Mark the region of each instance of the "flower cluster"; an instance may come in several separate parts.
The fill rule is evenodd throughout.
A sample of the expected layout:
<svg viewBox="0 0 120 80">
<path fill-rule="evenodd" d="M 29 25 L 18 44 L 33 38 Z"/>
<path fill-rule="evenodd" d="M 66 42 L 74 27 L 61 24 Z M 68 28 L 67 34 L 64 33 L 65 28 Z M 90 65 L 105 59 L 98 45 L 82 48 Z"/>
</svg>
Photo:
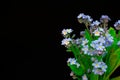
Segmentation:
<svg viewBox="0 0 120 80">
<path fill-rule="evenodd" d="M 96 61 L 91 65 L 94 67 L 92 71 L 93 71 L 95 75 L 96 74 L 100 75 L 104 74 L 105 71 L 106 73 L 107 66 L 104 62 L 100 62 Z"/>
<path fill-rule="evenodd" d="M 67 62 L 68 65 L 72 71 L 70 76 L 74 77 L 73 78 L 73 79 L 84 80 L 98 80 L 99 77 L 100 79 L 101 80 L 108 80 L 110 76 L 120 64 L 120 20 L 119 19 L 116 23 L 115 21 L 114 27 L 110 27 L 108 26 L 108 22 L 112 20 L 106 15 L 102 15 L 100 18 L 100 21 L 96 20 L 94 22 L 90 15 L 85 15 L 84 13 L 80 13 L 77 17 L 79 23 L 81 23 L 85 24 L 86 29 L 85 30 L 80 32 L 80 37 L 75 39 L 75 34 L 70 34 L 74 31 L 71 29 L 64 29 L 62 30 L 62 34 L 64 38 L 62 41 L 61 45 L 64 45 L 67 49 L 68 52 L 73 52 L 75 58 L 69 58 Z M 119 56 L 119 57 L 112 61 L 110 60 L 115 56 Z M 118 33 L 116 33 L 116 30 L 118 30 Z M 113 64 L 115 65 L 110 65 Z"/>
<path fill-rule="evenodd" d="M 67 62 L 71 65 L 76 65 L 77 67 L 78 69 L 80 65 L 78 62 L 77 62 L 75 58 L 69 58 Z"/>
</svg>

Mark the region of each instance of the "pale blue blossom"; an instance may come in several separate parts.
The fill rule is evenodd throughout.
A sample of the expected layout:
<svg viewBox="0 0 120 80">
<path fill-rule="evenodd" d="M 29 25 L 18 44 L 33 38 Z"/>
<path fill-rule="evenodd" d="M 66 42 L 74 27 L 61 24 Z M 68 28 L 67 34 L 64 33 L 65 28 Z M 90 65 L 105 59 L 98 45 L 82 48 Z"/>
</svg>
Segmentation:
<svg viewBox="0 0 120 80">
<path fill-rule="evenodd" d="M 82 46 L 86 45 L 88 42 L 88 40 L 84 38 L 82 38 Z"/>
<path fill-rule="evenodd" d="M 66 61 L 69 63 L 71 64 L 69 65 L 73 65 L 77 63 L 75 58 L 70 58 Z"/>
<path fill-rule="evenodd" d="M 114 41 L 112 36 L 107 32 L 105 34 L 105 41 L 104 46 L 108 47 L 109 45 L 110 47 L 113 42 Z"/>
<path fill-rule="evenodd" d="M 91 18 L 91 16 L 83 14 L 85 13 L 80 13 L 77 17 L 79 19 L 86 20 L 90 22 L 94 19 Z"/>
<path fill-rule="evenodd" d="M 117 45 L 120 46 L 120 41 L 119 42 L 118 40 Z"/>
<path fill-rule="evenodd" d="M 98 28 L 93 32 L 95 36 L 100 36 L 101 33 L 98 29 Z"/>
<path fill-rule="evenodd" d="M 90 22 L 94 19 L 90 18 L 92 17 L 88 15 L 84 15 L 86 16 L 83 16 L 83 20 L 84 19 Z"/>
<path fill-rule="evenodd" d="M 98 44 L 98 40 L 95 40 L 91 42 L 90 46 L 94 48 L 96 48 L 96 44 Z"/>
<path fill-rule="evenodd" d="M 93 71 L 95 75 L 96 74 L 100 75 L 104 74 L 104 71 L 105 73 L 107 69 L 107 65 L 103 62 L 102 61 L 100 62 L 96 61 L 92 64 L 93 68 L 92 73 Z"/>
<path fill-rule="evenodd" d="M 114 41 L 112 36 L 107 32 L 105 35 L 105 41 L 104 46 L 107 47 L 112 45 L 113 41 Z"/>
<path fill-rule="evenodd" d="M 91 71 L 95 73 L 93 74 L 103 75 L 104 73 L 104 71 L 98 68 L 95 68 Z"/>
<path fill-rule="evenodd" d="M 63 29 L 62 32 L 63 36 L 67 36 L 66 35 L 71 33 L 73 30 L 71 29 Z"/>
<path fill-rule="evenodd" d="M 105 19 L 112 20 L 107 16 L 109 15 L 102 15 L 100 19 Z"/>
<path fill-rule="evenodd" d="M 75 38 L 75 44 L 80 45 L 82 43 L 81 39 L 77 38 L 76 40 Z"/>
<path fill-rule="evenodd" d="M 88 51 L 88 55 L 92 56 L 97 54 L 96 50 L 90 49 Z"/>
<path fill-rule="evenodd" d="M 67 63 L 69 63 L 71 65 L 76 65 L 78 69 L 80 66 L 80 65 L 76 60 L 75 58 L 68 58 Z"/>
<path fill-rule="evenodd" d="M 88 45 L 84 45 L 86 46 L 83 46 L 82 51 L 85 53 L 83 54 L 87 54 L 89 49 L 88 50 Z"/>
<path fill-rule="evenodd" d="M 88 55 L 93 56 L 94 55 L 94 51 L 92 50 L 88 50 Z"/>
<path fill-rule="evenodd" d="M 80 13 L 77 17 L 78 18 L 82 18 L 86 15 L 84 13 Z"/>
<path fill-rule="evenodd" d="M 90 25 L 93 26 L 99 26 L 100 22 L 97 20 L 96 21 L 92 21 L 94 22 Z"/>
<path fill-rule="evenodd" d="M 107 37 L 111 36 L 108 31 L 105 33 L 106 38 Z"/>
<path fill-rule="evenodd" d="M 106 72 L 107 66 L 104 62 L 101 62 L 101 66 L 99 67 L 103 70 L 102 71 Z"/>
<path fill-rule="evenodd" d="M 63 38 L 61 45 L 63 45 L 67 46 L 71 43 L 69 42 L 73 40 L 70 38 L 65 38 L 64 40 Z"/>
<path fill-rule="evenodd" d="M 116 26 L 120 24 L 120 20 L 119 19 L 116 23 L 115 21 L 114 27 L 118 27 Z"/>
<path fill-rule="evenodd" d="M 82 77 L 82 80 L 88 80 L 88 79 L 85 73 Z"/>
<path fill-rule="evenodd" d="M 112 44 L 112 42 L 107 39 L 106 38 L 104 45 L 106 47 L 113 45 Z"/>
<path fill-rule="evenodd" d="M 111 20 L 107 15 L 102 15 L 100 19 L 100 20 L 102 23 L 106 23 Z"/>
<path fill-rule="evenodd" d="M 99 42 L 101 43 L 105 43 L 105 37 L 104 36 L 100 36 L 98 39 Z"/>
<path fill-rule="evenodd" d="M 98 43 L 100 44 L 96 44 L 96 50 L 100 50 L 101 51 L 105 50 L 105 45 L 104 47 L 102 43 Z"/>
<path fill-rule="evenodd" d="M 85 31 L 81 31 L 80 34 L 82 36 L 86 35 L 85 34 Z"/>
<path fill-rule="evenodd" d="M 101 63 L 97 61 L 96 61 L 91 65 L 95 67 L 93 68 L 100 68 L 101 67 Z"/>
<path fill-rule="evenodd" d="M 112 36 L 108 36 L 106 37 L 108 41 L 113 42 L 114 41 Z"/>
<path fill-rule="evenodd" d="M 116 23 L 115 21 L 114 27 L 118 30 L 120 30 L 120 20 L 119 19 Z"/>
<path fill-rule="evenodd" d="M 90 46 L 94 48 L 95 50 L 100 51 L 104 51 L 105 50 L 105 46 L 103 45 L 105 42 L 105 37 L 101 36 L 97 39 L 99 40 L 95 40 L 91 42 Z"/>
</svg>

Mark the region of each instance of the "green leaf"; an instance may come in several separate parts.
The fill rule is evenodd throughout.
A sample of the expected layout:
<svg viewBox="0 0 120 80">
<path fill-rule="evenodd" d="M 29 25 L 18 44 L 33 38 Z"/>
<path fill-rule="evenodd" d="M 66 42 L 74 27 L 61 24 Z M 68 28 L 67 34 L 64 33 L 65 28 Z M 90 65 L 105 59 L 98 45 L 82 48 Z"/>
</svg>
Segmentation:
<svg viewBox="0 0 120 80">
<path fill-rule="evenodd" d="M 115 38 L 116 38 L 116 30 L 114 28 L 110 27 L 109 30 L 109 32 L 111 35 L 112 36 Z"/>
<path fill-rule="evenodd" d="M 75 34 L 73 34 L 71 38 L 75 38 Z"/>
<path fill-rule="evenodd" d="M 107 63 L 106 63 L 108 67 L 107 70 L 107 71 L 104 76 L 103 80 L 105 80 L 109 79 L 110 75 L 120 66 L 120 48 L 118 49 L 113 53 L 112 52 L 109 58 L 108 57 Z"/>
<path fill-rule="evenodd" d="M 109 32 L 113 38 L 113 40 L 114 40 L 112 45 L 111 46 L 114 52 L 118 47 L 117 44 L 118 40 L 117 42 L 116 30 L 114 28 L 110 27 L 109 30 Z"/>
<path fill-rule="evenodd" d="M 80 51 L 78 46 L 76 44 L 72 44 L 70 48 L 70 49 L 73 53 L 76 59 L 78 59 L 79 54 L 80 56 Z"/>
<path fill-rule="evenodd" d="M 83 65 L 83 69 L 85 70 L 86 73 L 87 71 L 91 66 L 92 63 L 91 60 L 90 56 L 86 55 L 82 55 L 78 57 L 78 61 L 81 65 L 82 67 Z"/>
<path fill-rule="evenodd" d="M 83 75 L 84 71 L 81 66 L 80 66 L 78 69 L 76 65 L 72 65 L 68 64 L 68 65 L 70 68 L 76 75 L 81 76 Z"/>
<path fill-rule="evenodd" d="M 100 77 L 92 72 L 90 76 L 90 80 L 98 80 L 99 78 Z"/>
<path fill-rule="evenodd" d="M 90 34 L 88 30 L 85 30 L 85 38 L 90 41 L 88 42 L 89 46 L 92 40 L 91 34 Z"/>
<path fill-rule="evenodd" d="M 80 54 L 80 50 L 76 44 L 72 44 L 70 48 L 73 53 L 75 58 L 77 59 L 81 66 L 84 71 L 85 69 L 85 68 L 82 60 L 80 59 L 82 59 Z"/>
<path fill-rule="evenodd" d="M 71 50 L 66 50 L 66 52 L 71 52 Z"/>
<path fill-rule="evenodd" d="M 120 76 L 116 77 L 111 79 L 112 80 L 120 80 Z"/>
<path fill-rule="evenodd" d="M 120 31 L 119 29 L 117 36 L 117 40 L 120 41 Z"/>
</svg>

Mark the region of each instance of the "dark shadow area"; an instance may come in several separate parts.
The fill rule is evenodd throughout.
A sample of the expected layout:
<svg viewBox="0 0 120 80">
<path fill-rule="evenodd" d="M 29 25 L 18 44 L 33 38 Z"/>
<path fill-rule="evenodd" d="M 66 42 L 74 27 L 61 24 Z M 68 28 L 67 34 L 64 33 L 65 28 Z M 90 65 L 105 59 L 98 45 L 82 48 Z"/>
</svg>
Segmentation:
<svg viewBox="0 0 120 80">
<path fill-rule="evenodd" d="M 23 1 L 12 0 L 6 9 L 2 9 L 4 15 L 0 15 L 2 22 L 1 21 L 0 34 L 0 38 L 1 42 L 0 43 L 1 65 L 2 67 L 1 74 L 5 76 L 8 75 L 11 77 L 15 78 L 17 80 L 25 79 L 27 80 L 31 79 L 32 80 L 38 79 L 39 80 L 43 78 L 43 80 L 46 80 L 46 78 L 50 78 L 54 80 L 61 78 L 61 80 L 72 80 L 70 76 L 69 77 L 70 70 L 66 63 L 66 61 L 69 57 L 73 56 L 72 53 L 67 53 L 65 48 L 61 45 L 61 41 L 63 38 L 61 34 L 62 29 L 67 28 L 72 28 L 77 36 L 79 36 L 79 31 L 81 31 L 85 29 L 81 23 L 80 25 L 77 21 L 77 17 L 79 13 L 84 13 L 90 15 L 94 20 L 99 19 L 102 14 L 105 14 L 109 16 L 112 20 L 109 25 L 113 25 L 116 20 L 120 19 L 120 12 L 115 8 L 118 8 L 117 5 L 111 6 L 113 3 L 117 3 L 117 2 L 110 3 L 106 1 L 100 1 L 102 0 L 96 1 L 97 0 L 92 1 L 84 0 L 63 0 L 51 1 L 47 0 L 41 1 L 27 1 L 21 0 Z M 119 71 L 120 69 L 119 67 L 115 73 L 114 73 L 112 77 L 119 75 Z M 13 72 L 13 74 L 10 73 Z M 14 75 L 12 76 L 9 75 Z"/>
</svg>

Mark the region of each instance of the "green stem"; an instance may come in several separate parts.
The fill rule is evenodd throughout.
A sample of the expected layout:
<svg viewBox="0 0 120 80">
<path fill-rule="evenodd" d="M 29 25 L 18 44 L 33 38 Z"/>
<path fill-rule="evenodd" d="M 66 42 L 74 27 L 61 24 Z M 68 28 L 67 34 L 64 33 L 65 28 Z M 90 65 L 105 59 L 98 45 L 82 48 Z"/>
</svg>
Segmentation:
<svg viewBox="0 0 120 80">
<path fill-rule="evenodd" d="M 106 80 L 110 79 L 109 78 L 112 74 L 117 68 L 119 65 L 117 64 L 113 69 L 110 74 L 110 76 L 109 74 L 106 78 Z"/>
<path fill-rule="evenodd" d="M 104 80 L 109 80 L 109 78 L 112 74 L 117 68 L 119 66 L 118 62 L 119 63 L 117 60 L 118 64 L 117 62 L 111 71 L 110 69 L 110 71 L 105 73 L 103 79 Z M 107 73 L 110 73 L 108 76 Z M 110 67 L 110 66 L 109 65 L 109 67 Z M 108 68 L 108 70 L 109 70 L 109 69 Z"/>
<path fill-rule="evenodd" d="M 90 34 L 90 31 L 88 27 L 88 23 L 85 24 L 85 25 L 87 29 L 89 32 Z"/>
<path fill-rule="evenodd" d="M 77 59 L 76 51 L 75 50 L 72 44 L 71 46 L 71 50 L 73 53 L 76 59 Z"/>
<path fill-rule="evenodd" d="M 105 30 L 105 23 L 103 23 L 103 26 Z"/>
</svg>

